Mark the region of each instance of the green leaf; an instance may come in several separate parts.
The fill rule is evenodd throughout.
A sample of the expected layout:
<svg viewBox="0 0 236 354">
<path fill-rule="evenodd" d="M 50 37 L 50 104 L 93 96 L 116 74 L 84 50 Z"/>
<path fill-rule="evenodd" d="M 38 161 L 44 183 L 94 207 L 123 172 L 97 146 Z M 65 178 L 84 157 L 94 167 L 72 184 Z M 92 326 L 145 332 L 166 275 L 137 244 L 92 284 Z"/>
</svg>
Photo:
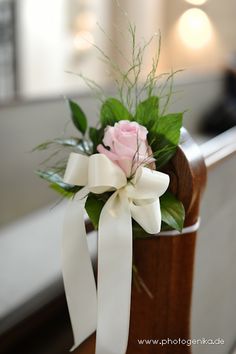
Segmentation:
<svg viewBox="0 0 236 354">
<path fill-rule="evenodd" d="M 180 136 L 180 130 L 182 126 L 183 114 L 184 113 L 172 113 L 174 114 L 169 114 L 165 116 L 160 117 L 157 123 L 155 128 L 156 132 L 159 136 L 163 136 L 166 140 L 174 145 L 178 145 Z"/>
<path fill-rule="evenodd" d="M 129 120 L 132 118 L 131 115 L 127 109 L 118 99 L 114 98 L 108 98 L 103 104 L 101 108 L 100 117 L 100 119 L 102 126 L 112 125 L 116 122 L 120 121 L 121 120 Z"/>
<path fill-rule="evenodd" d="M 139 224 L 132 219 L 132 223 L 133 237 L 135 239 L 141 239 L 150 237 L 150 234 L 145 231 Z"/>
<path fill-rule="evenodd" d="M 70 137 L 68 138 L 57 138 L 52 141 L 52 143 L 53 143 L 67 147 L 76 147 L 81 144 L 82 139 Z"/>
<path fill-rule="evenodd" d="M 102 140 L 104 133 L 104 129 L 97 129 L 93 127 L 90 127 L 89 130 L 89 137 L 93 144 L 93 153 L 96 153 L 97 151 L 97 147 L 101 142 L 102 144 Z"/>
<path fill-rule="evenodd" d="M 158 169 L 167 163 L 172 157 L 175 153 L 179 142 L 180 136 L 181 126 L 182 128 L 183 113 L 177 113 L 175 114 L 169 114 L 165 116 L 159 117 L 156 123 L 150 131 L 148 135 L 149 144 L 150 144 L 153 152 L 156 159 L 156 165 Z"/>
<path fill-rule="evenodd" d="M 53 183 L 49 185 L 49 187 L 61 195 L 66 198 L 69 198 L 73 196 L 74 194 L 74 192 L 65 190 L 65 189 L 54 183 Z"/>
<path fill-rule="evenodd" d="M 94 228 L 97 229 L 101 212 L 102 209 L 105 203 L 103 200 L 99 199 L 94 195 L 90 193 L 86 201 L 85 206 L 86 211 L 90 219 L 93 224 Z"/>
<path fill-rule="evenodd" d="M 57 138 L 50 141 L 45 142 L 35 147 L 32 151 L 32 152 L 37 151 L 42 151 L 47 149 L 55 145 L 65 146 L 63 147 L 71 148 L 77 152 L 88 155 L 92 155 L 92 146 L 90 142 L 84 139 L 77 138 L 73 137 L 68 137 L 70 138 Z"/>
<path fill-rule="evenodd" d="M 38 176 L 47 181 L 50 182 L 50 187 L 54 189 L 55 189 L 55 186 L 57 186 L 64 190 L 66 192 L 76 193 L 81 187 L 68 184 L 67 184 L 64 182 L 62 177 L 53 171 L 50 170 L 46 171 L 39 170 L 35 172 Z"/>
<path fill-rule="evenodd" d="M 159 101 L 158 97 L 154 96 L 151 97 L 143 101 L 137 106 L 136 113 L 134 119 L 140 124 L 144 126 L 149 130 L 150 130 L 153 125 L 157 122 L 159 111 Z"/>
<path fill-rule="evenodd" d="M 89 141 L 88 141 L 84 139 L 74 138 L 70 137 L 72 138 L 60 138 L 54 139 L 54 143 L 66 147 L 70 147 L 82 154 L 91 155 L 92 151 L 92 147 Z"/>
<path fill-rule="evenodd" d="M 185 216 L 185 210 L 183 204 L 172 194 L 173 193 L 167 192 L 160 198 L 160 202 L 162 221 L 173 229 L 177 230 L 181 232 L 181 231 L 183 227 Z"/>
<path fill-rule="evenodd" d="M 83 111 L 77 103 L 71 100 L 68 100 L 71 113 L 72 120 L 75 126 L 82 134 L 83 135 L 85 135 L 87 128 L 87 120 L 86 116 Z"/>
<path fill-rule="evenodd" d="M 53 141 L 47 141 L 38 145 L 34 148 L 33 147 L 32 152 L 38 151 L 42 151 L 48 149 L 50 146 L 51 145 L 55 142 Z"/>
</svg>

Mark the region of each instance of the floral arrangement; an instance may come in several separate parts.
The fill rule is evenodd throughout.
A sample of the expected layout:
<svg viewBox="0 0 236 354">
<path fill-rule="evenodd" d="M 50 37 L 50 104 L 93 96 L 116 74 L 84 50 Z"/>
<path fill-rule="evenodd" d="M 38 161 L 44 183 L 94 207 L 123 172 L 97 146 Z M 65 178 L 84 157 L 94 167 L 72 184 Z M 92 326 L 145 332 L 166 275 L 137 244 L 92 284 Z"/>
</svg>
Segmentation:
<svg viewBox="0 0 236 354">
<path fill-rule="evenodd" d="M 130 183 L 139 166 L 145 166 L 153 170 L 162 171 L 165 166 L 174 155 L 179 142 L 183 113 L 176 113 L 164 114 L 160 109 L 160 97 L 152 95 L 137 103 L 135 112 L 129 111 L 127 107 L 117 98 L 109 97 L 102 104 L 100 114 L 100 121 L 98 127 L 88 127 L 88 122 L 85 114 L 79 105 L 72 100 L 68 100 L 72 121 L 78 132 L 78 136 L 74 137 L 69 137 L 57 138 L 39 145 L 35 149 L 40 151 L 56 147 L 51 156 L 46 160 L 47 162 L 60 153 L 63 147 L 65 153 L 69 151 L 89 156 L 98 153 L 103 154 L 121 168 Z M 170 191 L 166 191 L 160 198 L 160 204 L 162 221 L 161 228 L 163 230 L 173 229 L 181 231 L 184 223 L 184 208 L 182 204 Z M 60 194 L 64 197 L 73 197 L 82 187 L 64 183 L 63 177 L 66 167 L 65 159 L 59 159 L 46 169 L 35 171 L 39 176 L 50 183 L 50 187 Z M 95 229 L 97 229 L 101 210 L 112 193 L 107 192 L 102 194 L 90 193 L 86 201 L 85 208 L 90 219 Z M 135 238 L 139 233 L 134 233 Z M 138 227 L 134 222 L 134 227 Z"/>
<path fill-rule="evenodd" d="M 166 113 L 173 90 L 173 79 L 174 73 L 157 76 L 157 70 L 160 53 L 160 36 L 156 34 L 148 42 L 136 43 L 136 27 L 129 23 L 129 33 L 131 37 L 131 57 L 127 71 L 122 71 L 101 49 L 97 48 L 105 61 L 114 69 L 118 95 L 114 97 L 105 97 L 101 88 L 92 80 L 80 75 L 99 97 L 101 103 L 99 121 L 96 127 L 89 127 L 86 115 L 78 103 L 71 99 L 67 100 L 72 121 L 77 131 L 77 135 L 57 138 L 39 145 L 35 150 L 55 149 L 46 161 L 47 167 L 36 172 L 39 176 L 49 182 L 50 186 L 64 197 L 71 197 L 64 228 L 63 255 L 63 276 L 76 347 L 97 328 L 96 353 L 111 353 L 115 347 L 118 354 L 124 354 L 127 346 L 127 337 L 129 325 L 129 313 L 132 271 L 132 238 L 147 237 L 151 234 L 157 234 L 162 230 L 182 230 L 184 222 L 184 206 L 168 189 L 170 177 L 163 172 L 170 159 L 174 156 L 179 143 L 183 113 Z M 89 254 L 87 249 L 83 216 L 85 209 L 95 229 L 98 229 L 98 279 L 96 288 Z M 156 53 L 152 61 L 151 68 L 144 81 L 140 80 L 145 52 L 151 41 L 156 41 Z M 137 274 L 137 269 L 133 265 L 133 270 L 145 290 L 150 293 L 145 284 Z M 113 319 L 119 313 L 115 325 Z M 164 81 L 163 75 L 168 75 Z"/>
</svg>

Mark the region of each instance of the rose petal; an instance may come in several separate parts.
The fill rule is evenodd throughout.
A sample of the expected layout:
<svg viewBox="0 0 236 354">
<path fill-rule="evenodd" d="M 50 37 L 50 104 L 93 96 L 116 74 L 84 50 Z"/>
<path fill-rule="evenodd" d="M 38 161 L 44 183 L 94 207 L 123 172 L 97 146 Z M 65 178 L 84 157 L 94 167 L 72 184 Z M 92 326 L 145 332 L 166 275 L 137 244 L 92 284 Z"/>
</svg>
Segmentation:
<svg viewBox="0 0 236 354">
<path fill-rule="evenodd" d="M 130 147 L 121 143 L 117 140 L 114 141 L 114 147 L 113 145 L 114 150 L 113 150 L 115 154 L 120 155 L 118 156 L 122 159 L 126 158 L 131 160 L 133 159 L 135 154 L 136 154 L 137 148 L 136 150 L 134 146 Z"/>
<path fill-rule="evenodd" d="M 108 150 L 109 149 L 107 149 L 101 144 L 100 143 L 97 147 L 97 150 L 98 152 L 103 154 L 107 156 L 110 160 L 115 161 L 119 159 L 120 157 L 113 152 Z"/>
<path fill-rule="evenodd" d="M 112 148 L 113 144 L 115 129 L 114 127 L 108 126 L 105 130 L 103 141 L 104 145 L 109 147 Z"/>
<path fill-rule="evenodd" d="M 125 173 L 127 177 L 130 177 L 132 173 L 132 161 L 125 159 L 120 159 L 117 163 L 119 166 Z"/>
<path fill-rule="evenodd" d="M 132 150 L 137 150 L 137 146 L 139 138 L 137 133 L 133 134 L 120 132 L 116 134 L 115 141 L 119 141 L 122 144 L 131 148 L 132 146 Z"/>
<path fill-rule="evenodd" d="M 146 127 L 140 125 L 139 134 L 140 139 L 144 141 L 148 140 L 147 139 L 148 129 L 147 131 Z"/>
<path fill-rule="evenodd" d="M 109 147 L 109 150 L 104 147 L 102 144 L 97 147 L 98 152 L 105 154 L 106 156 L 123 169 L 127 176 L 129 176 L 133 173 L 136 168 L 143 164 L 144 165 L 152 162 L 154 159 L 148 156 L 150 154 L 148 145 L 147 140 L 147 136 L 148 132 L 146 128 L 140 125 L 136 122 L 131 122 L 127 120 L 122 120 L 116 123 L 115 123 L 114 127 L 108 126 L 105 130 L 103 142 L 105 146 Z"/>
</svg>

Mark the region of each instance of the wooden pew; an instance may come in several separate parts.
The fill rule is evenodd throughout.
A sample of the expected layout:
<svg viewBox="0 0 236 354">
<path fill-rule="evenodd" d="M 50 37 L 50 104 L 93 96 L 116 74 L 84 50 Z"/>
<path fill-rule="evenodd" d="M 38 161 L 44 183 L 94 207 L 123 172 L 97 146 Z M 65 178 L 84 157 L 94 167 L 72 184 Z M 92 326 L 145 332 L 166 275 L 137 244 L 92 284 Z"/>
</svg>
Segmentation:
<svg viewBox="0 0 236 354">
<path fill-rule="evenodd" d="M 196 237 L 196 233 L 173 237 L 153 237 L 143 240 L 136 240 L 134 244 L 134 255 L 140 274 L 151 291 L 155 298 L 151 299 L 144 292 L 140 293 L 133 286 L 129 344 L 127 354 L 179 354 L 202 353 L 201 349 L 182 345 L 139 345 L 136 339 L 183 339 L 194 338 L 205 319 L 202 313 L 207 305 L 201 306 L 197 303 L 205 300 L 199 291 L 199 285 L 207 287 L 202 280 L 202 272 L 209 267 L 209 261 L 206 257 L 201 265 L 201 258 L 203 243 L 206 235 L 204 234 L 207 210 L 210 197 L 207 193 L 217 193 L 212 182 L 223 168 L 224 175 L 228 175 L 227 164 L 233 165 L 236 157 L 236 128 L 227 132 L 204 144 L 200 150 L 184 129 L 182 133 L 181 144 L 175 157 L 168 166 L 168 172 L 171 177 L 171 189 L 184 203 L 186 210 L 186 217 L 185 226 L 192 225 L 197 221 L 199 214 L 199 207 L 206 180 L 206 172 L 208 172 L 211 183 L 207 186 L 206 195 L 208 199 L 204 202 L 203 197 L 203 208 L 201 212 L 203 221 L 203 232 L 200 228 L 200 236 L 204 238 L 200 240 Z M 0 338 L 0 348 L 4 353 L 23 352 L 27 354 L 35 352 L 40 353 L 61 354 L 67 353 L 72 344 L 72 336 L 64 294 L 60 293 L 58 297 L 52 302 Z M 74 351 L 75 354 L 94 354 L 95 334 Z M 204 349 L 204 353 L 229 353 L 228 348 L 233 344 L 234 326 L 230 329 L 231 340 L 226 348 L 209 346 L 209 350 Z M 211 260 L 212 272 L 218 261 L 214 255 L 214 249 L 209 248 L 209 243 L 206 252 Z M 228 196 L 232 193 L 231 178 L 227 177 Z M 216 237 L 223 238 L 225 234 L 215 235 L 207 235 L 212 243 Z M 232 273 L 234 268 L 230 264 L 225 270 Z M 206 322 L 210 327 L 214 320 L 214 316 Z M 216 213 L 213 199 L 212 212 Z M 87 224 L 87 229 L 91 231 L 91 225 Z M 195 252 L 196 239 L 198 244 Z M 218 181 L 223 185 L 224 181 Z"/>
<path fill-rule="evenodd" d="M 185 345 L 173 345 L 139 344 L 138 339 L 190 339 L 190 322 L 191 300 L 196 232 L 172 237 L 160 236 L 147 239 L 135 240 L 134 245 L 134 260 L 141 275 L 153 295 L 153 299 L 149 298 L 146 293 L 138 291 L 135 285 L 133 285 L 132 294 L 130 334 L 127 354 L 153 354 L 166 353 L 185 354 L 190 353 L 190 347 Z M 195 224 L 198 219 L 201 194 L 206 182 L 206 168 L 202 154 L 199 148 L 190 137 L 187 131 L 183 129 L 179 149 L 166 170 L 171 178 L 171 189 L 184 204 L 186 212 L 185 227 Z M 94 354 L 95 335 L 93 335 L 76 350 L 76 354 Z"/>
<path fill-rule="evenodd" d="M 130 333 L 127 354 L 181 354 L 200 353 L 199 349 L 195 351 L 193 346 L 168 344 L 164 345 L 150 344 L 139 344 L 137 339 L 173 339 L 190 339 L 195 333 L 191 333 L 192 291 L 194 279 L 195 247 L 197 232 L 180 236 L 168 237 L 163 236 L 134 241 L 134 258 L 142 277 L 154 296 L 152 300 L 144 293 L 140 293 L 133 285 L 132 296 Z M 193 225 L 199 217 L 199 210 L 201 198 L 206 182 L 207 171 L 212 171 L 226 160 L 236 156 L 236 127 L 229 131 L 205 143 L 200 150 L 186 131 L 183 128 L 180 146 L 175 157 L 168 166 L 167 171 L 171 177 L 171 189 L 184 204 L 186 211 L 185 226 Z M 95 335 L 93 335 L 76 350 L 76 354 L 94 354 L 95 340 Z M 222 353 L 222 348 L 218 347 L 219 353 Z"/>
</svg>

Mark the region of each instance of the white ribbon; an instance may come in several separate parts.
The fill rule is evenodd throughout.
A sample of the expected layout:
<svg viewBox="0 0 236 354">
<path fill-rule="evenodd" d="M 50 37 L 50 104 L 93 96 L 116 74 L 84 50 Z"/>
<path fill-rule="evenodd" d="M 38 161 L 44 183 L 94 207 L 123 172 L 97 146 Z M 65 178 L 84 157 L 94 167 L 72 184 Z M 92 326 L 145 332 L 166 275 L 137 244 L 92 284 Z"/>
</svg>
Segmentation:
<svg viewBox="0 0 236 354">
<path fill-rule="evenodd" d="M 70 203 L 65 220 L 63 243 L 63 276 L 67 300 L 73 331 L 75 344 L 72 350 L 82 343 L 91 334 L 97 329 L 96 342 L 96 354 L 125 354 L 128 341 L 130 309 L 132 267 L 132 217 L 147 232 L 151 234 L 159 233 L 161 226 L 161 218 L 159 198 L 167 189 L 169 182 L 169 175 L 143 167 L 139 167 L 132 181 L 128 182 L 123 171 L 103 154 L 95 154 L 89 157 L 74 153 L 71 153 L 64 178 L 65 182 L 73 185 L 84 186 Z M 115 191 L 104 205 L 100 217 L 98 231 L 98 259 L 97 292 L 87 243 L 84 222 L 84 207 L 88 192 L 100 194 L 108 191 Z"/>
</svg>

